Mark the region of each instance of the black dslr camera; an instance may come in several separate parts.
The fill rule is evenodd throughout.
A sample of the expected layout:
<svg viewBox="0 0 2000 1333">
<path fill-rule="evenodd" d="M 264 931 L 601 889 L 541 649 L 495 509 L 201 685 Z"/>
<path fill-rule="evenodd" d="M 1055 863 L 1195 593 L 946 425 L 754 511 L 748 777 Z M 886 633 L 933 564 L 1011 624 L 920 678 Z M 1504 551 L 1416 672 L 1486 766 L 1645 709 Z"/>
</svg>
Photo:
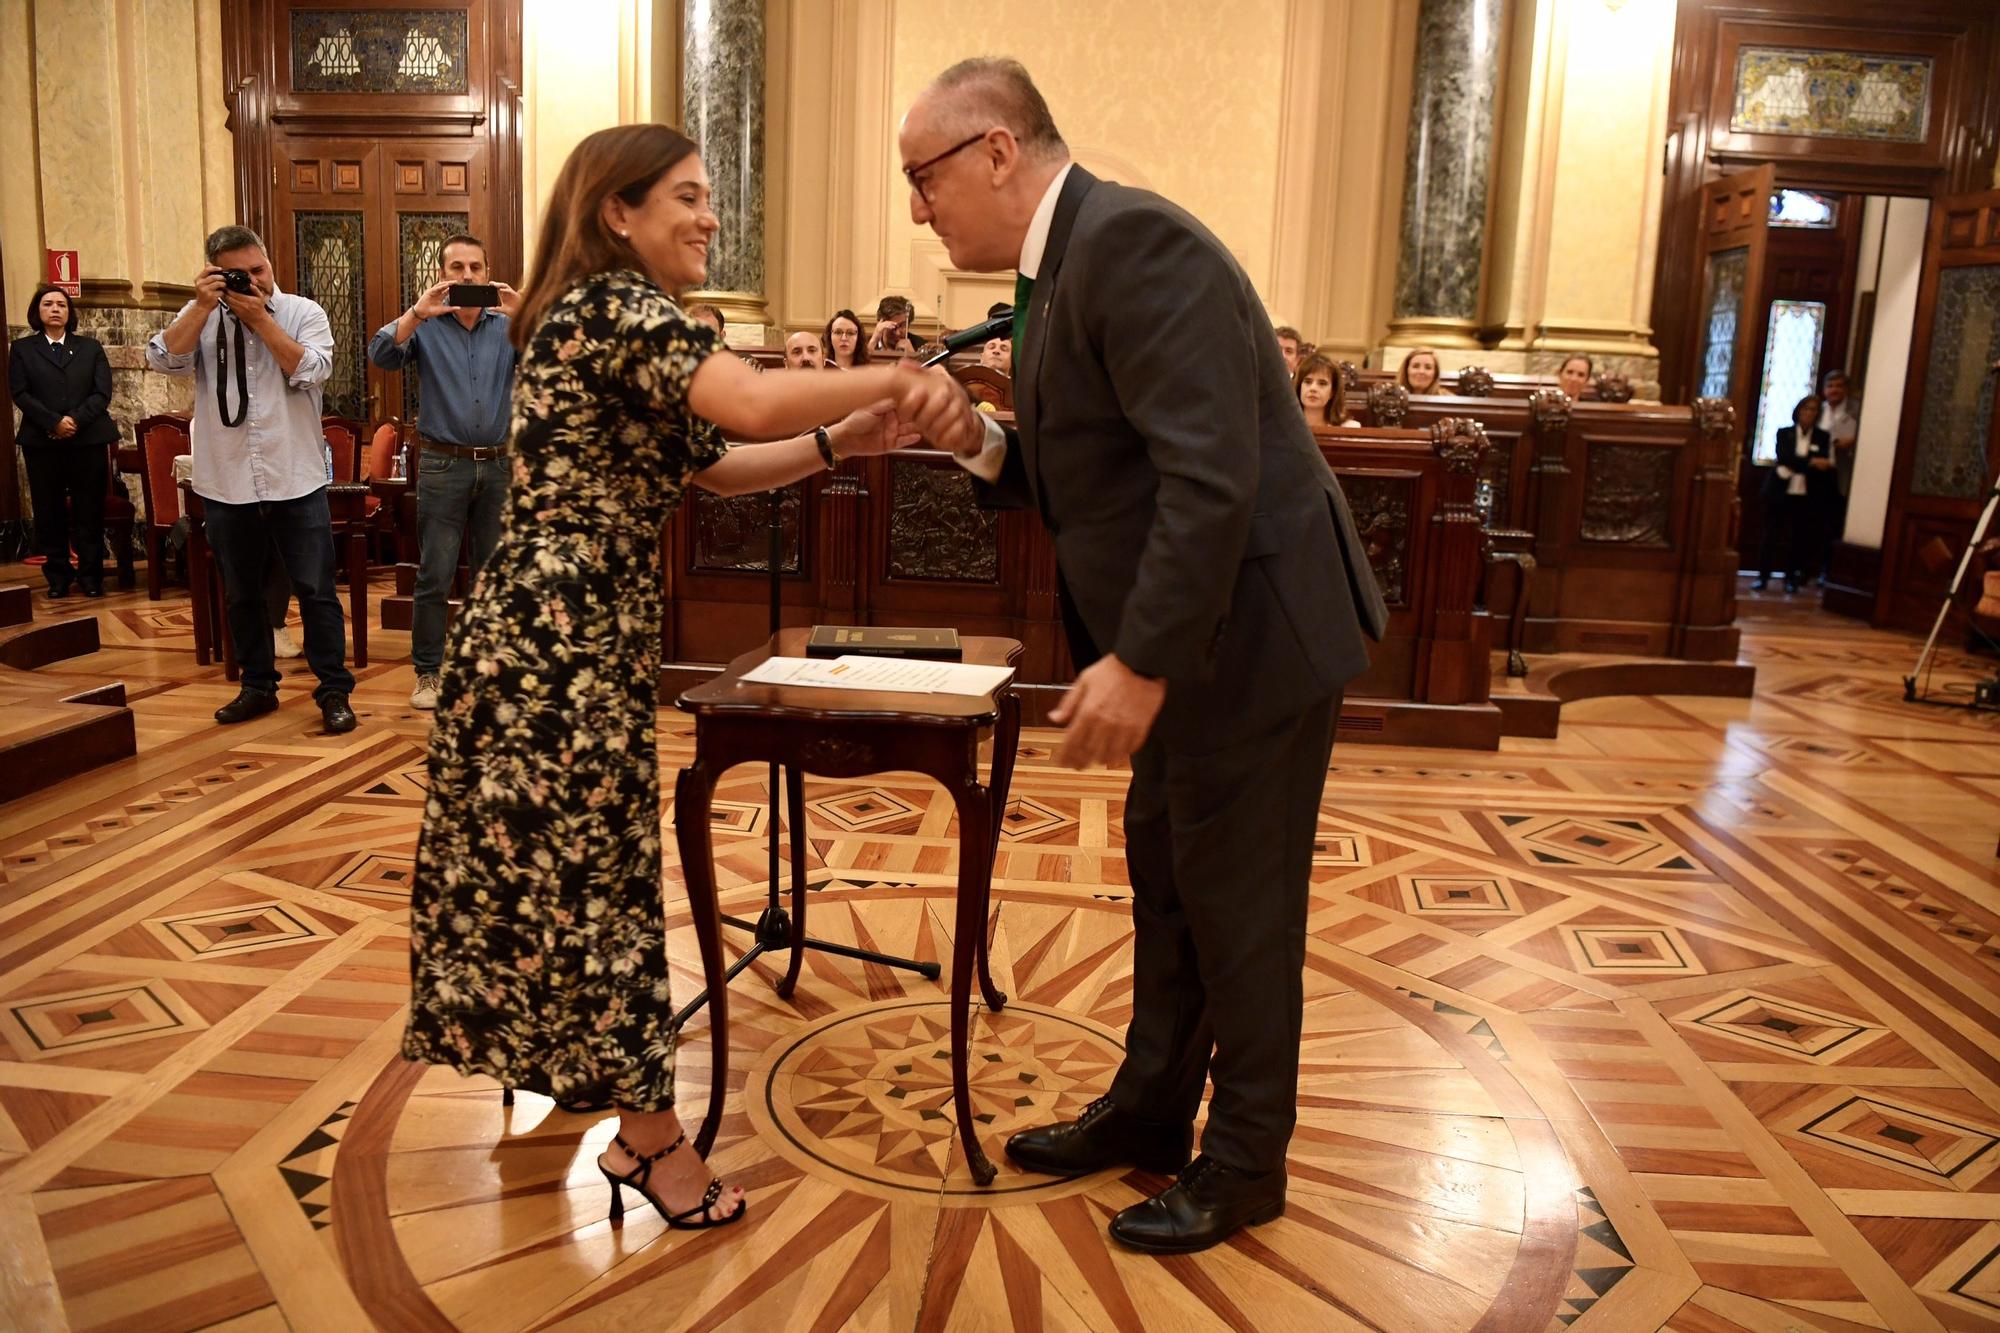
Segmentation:
<svg viewBox="0 0 2000 1333">
<path fill-rule="evenodd" d="M 244 269 L 225 269 L 220 273 L 227 290 L 246 295 L 252 295 L 254 290 L 250 276 Z"/>
</svg>

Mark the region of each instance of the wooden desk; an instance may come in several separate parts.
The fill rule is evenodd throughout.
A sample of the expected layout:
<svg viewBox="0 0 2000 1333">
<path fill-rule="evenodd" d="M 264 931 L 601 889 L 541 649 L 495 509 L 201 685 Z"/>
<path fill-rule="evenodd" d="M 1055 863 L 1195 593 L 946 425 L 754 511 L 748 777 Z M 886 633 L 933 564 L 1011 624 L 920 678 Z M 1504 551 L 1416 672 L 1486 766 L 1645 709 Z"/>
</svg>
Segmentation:
<svg viewBox="0 0 2000 1333">
<path fill-rule="evenodd" d="M 739 684 L 741 676 L 771 656 L 804 656 L 808 629 L 789 629 L 732 662 L 720 675 L 679 695 L 678 706 L 696 718 L 695 760 L 679 773 L 673 822 L 708 989 L 712 1047 L 711 1099 L 695 1145 L 705 1156 L 714 1143 L 726 1095 L 728 1060 L 727 997 L 710 832 L 712 796 L 720 774 L 742 762 L 775 762 L 787 768 L 794 877 L 791 909 L 794 946 L 780 994 L 788 994 L 800 971 L 805 930 L 803 773 L 842 778 L 890 771 L 923 773 L 942 784 L 955 800 L 960 826 L 960 855 L 950 977 L 953 1087 L 960 1135 L 973 1177 L 984 1186 L 997 1174 L 974 1133 L 967 1074 L 971 977 L 976 963 L 983 999 L 995 1011 L 1006 1003 L 991 979 L 987 940 L 992 870 L 1019 736 L 1020 702 L 1010 683 L 988 696 L 919 695 Z M 1017 640 L 995 637 L 963 638 L 965 663 L 1015 666 L 1024 650 Z M 990 728 L 994 746 L 989 783 L 979 783 L 979 738 Z"/>
</svg>

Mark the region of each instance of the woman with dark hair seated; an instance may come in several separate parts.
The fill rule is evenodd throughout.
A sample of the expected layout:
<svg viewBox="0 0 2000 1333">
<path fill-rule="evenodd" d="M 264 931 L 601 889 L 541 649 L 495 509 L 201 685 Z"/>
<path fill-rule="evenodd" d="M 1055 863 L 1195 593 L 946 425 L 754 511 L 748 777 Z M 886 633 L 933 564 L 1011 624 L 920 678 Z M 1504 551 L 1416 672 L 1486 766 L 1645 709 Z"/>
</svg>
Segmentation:
<svg viewBox="0 0 2000 1333">
<path fill-rule="evenodd" d="M 1405 359 L 1399 369 L 1397 380 L 1411 395 L 1442 393 L 1439 382 L 1441 373 L 1438 355 L 1433 349 L 1419 348 L 1412 351 Z"/>
<path fill-rule="evenodd" d="M 88 597 L 102 597 L 103 509 L 109 486 L 107 446 L 118 440 L 118 427 L 107 411 L 113 392 L 111 369 L 100 342 L 76 332 L 77 315 L 65 290 L 46 284 L 37 288 L 27 307 L 27 327 L 34 331 L 10 345 L 9 376 L 12 399 L 23 415 L 17 437 L 26 463 L 37 544 L 45 555 L 44 573 L 51 598 L 67 597 L 74 581 Z"/>
<path fill-rule="evenodd" d="M 1787 557 L 1786 593 L 1795 593 L 1803 582 L 1816 575 L 1817 555 L 1823 544 L 1819 538 L 1819 515 L 1825 511 L 1828 497 L 1836 488 L 1832 442 L 1828 432 L 1816 426 L 1822 410 L 1820 397 L 1809 393 L 1798 402 L 1792 415 L 1792 425 L 1780 429 L 1775 437 L 1776 462 L 1763 479 L 1764 528 L 1760 544 L 1760 575 L 1752 585 L 1756 591 L 1766 589 L 1774 568 L 1774 557 L 1782 533 Z"/>
<path fill-rule="evenodd" d="M 823 332 L 824 369 L 850 369 L 868 364 L 870 357 L 857 315 L 851 310 L 843 309 L 836 312 L 828 321 Z"/>
<path fill-rule="evenodd" d="M 1594 373 L 1594 361 L 1586 354 L 1572 354 L 1564 359 L 1557 373 L 1558 386 L 1573 401 L 1581 400 L 1584 393 L 1591 385 Z"/>
<path fill-rule="evenodd" d="M 1339 368 L 1325 355 L 1312 353 L 1301 362 L 1294 377 L 1294 392 L 1308 422 L 1315 430 L 1331 427 L 1356 427 L 1359 422 L 1346 416 L 1344 408 L 1345 398 L 1345 383 Z"/>
</svg>

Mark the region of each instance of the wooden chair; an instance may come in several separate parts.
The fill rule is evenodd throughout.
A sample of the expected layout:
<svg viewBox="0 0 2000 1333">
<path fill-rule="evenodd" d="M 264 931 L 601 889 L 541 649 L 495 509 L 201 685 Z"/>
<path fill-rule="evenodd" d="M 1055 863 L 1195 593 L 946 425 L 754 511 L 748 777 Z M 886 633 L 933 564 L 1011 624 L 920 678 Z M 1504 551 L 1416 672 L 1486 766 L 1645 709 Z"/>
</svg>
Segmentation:
<svg viewBox="0 0 2000 1333">
<path fill-rule="evenodd" d="M 336 484 L 357 482 L 360 478 L 361 442 L 366 434 L 365 427 L 357 420 L 334 416 L 322 416 L 322 431 L 331 453 L 332 482 Z"/>
<path fill-rule="evenodd" d="M 164 583 L 164 542 L 182 512 L 181 491 L 173 476 L 173 459 L 192 453 L 188 417 L 175 414 L 147 416 L 135 424 L 142 497 L 146 512 L 147 588 L 149 600 L 160 600 Z"/>
<path fill-rule="evenodd" d="M 991 403 L 997 410 L 1011 412 L 1014 404 L 1011 376 L 999 370 L 976 363 L 953 366 L 950 372 L 954 380 L 964 386 L 976 402 Z"/>
<path fill-rule="evenodd" d="M 106 446 L 108 458 L 107 493 L 103 504 L 102 527 L 104 538 L 116 568 L 119 587 L 128 590 L 137 586 L 133 540 L 137 511 L 125 486 L 123 470 L 120 465 L 121 446 L 115 441 Z"/>
</svg>

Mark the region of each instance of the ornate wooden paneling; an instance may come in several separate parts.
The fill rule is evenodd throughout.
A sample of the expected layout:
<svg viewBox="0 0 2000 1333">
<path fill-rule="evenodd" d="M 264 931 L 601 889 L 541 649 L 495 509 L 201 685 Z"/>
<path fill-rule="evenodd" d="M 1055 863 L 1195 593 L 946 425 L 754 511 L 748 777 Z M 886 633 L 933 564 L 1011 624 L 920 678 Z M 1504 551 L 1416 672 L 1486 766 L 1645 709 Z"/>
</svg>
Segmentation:
<svg viewBox="0 0 2000 1333">
<path fill-rule="evenodd" d="M 324 409 L 327 414 L 361 419 L 365 411 L 365 345 L 370 331 L 366 326 L 366 252 L 364 215 L 359 211 L 326 212 L 299 212 L 294 215 L 296 267 L 295 291 L 318 302 L 325 311 L 334 337 L 333 367 L 324 388 Z"/>
<path fill-rule="evenodd" d="M 955 465 L 945 466 L 911 460 L 897 460 L 890 468 L 890 538 L 887 571 L 892 578 L 997 583 L 1000 566 L 997 514 L 978 507 L 970 475 Z"/>
<path fill-rule="evenodd" d="M 1593 444 L 1588 447 L 1579 535 L 1586 541 L 1638 545 L 1665 545 L 1670 542 L 1675 450 L 1651 445 Z"/>
<path fill-rule="evenodd" d="M 1363 472 L 1344 468 L 1340 473 L 1341 483 L 1385 601 L 1394 606 L 1409 605 L 1408 560 L 1410 537 L 1410 515 L 1415 505 L 1420 473 Z"/>
<path fill-rule="evenodd" d="M 684 507 L 691 517 L 692 547 L 691 570 L 702 572 L 766 572 L 770 569 L 769 495 L 722 496 L 695 489 L 690 492 Z M 802 571 L 804 484 L 794 484 L 777 493 L 780 499 L 780 572 L 794 576 Z"/>
<path fill-rule="evenodd" d="M 461 9 L 294 10 L 289 14 L 292 89 L 302 93 L 463 93 L 467 89 L 468 11 Z"/>
</svg>

